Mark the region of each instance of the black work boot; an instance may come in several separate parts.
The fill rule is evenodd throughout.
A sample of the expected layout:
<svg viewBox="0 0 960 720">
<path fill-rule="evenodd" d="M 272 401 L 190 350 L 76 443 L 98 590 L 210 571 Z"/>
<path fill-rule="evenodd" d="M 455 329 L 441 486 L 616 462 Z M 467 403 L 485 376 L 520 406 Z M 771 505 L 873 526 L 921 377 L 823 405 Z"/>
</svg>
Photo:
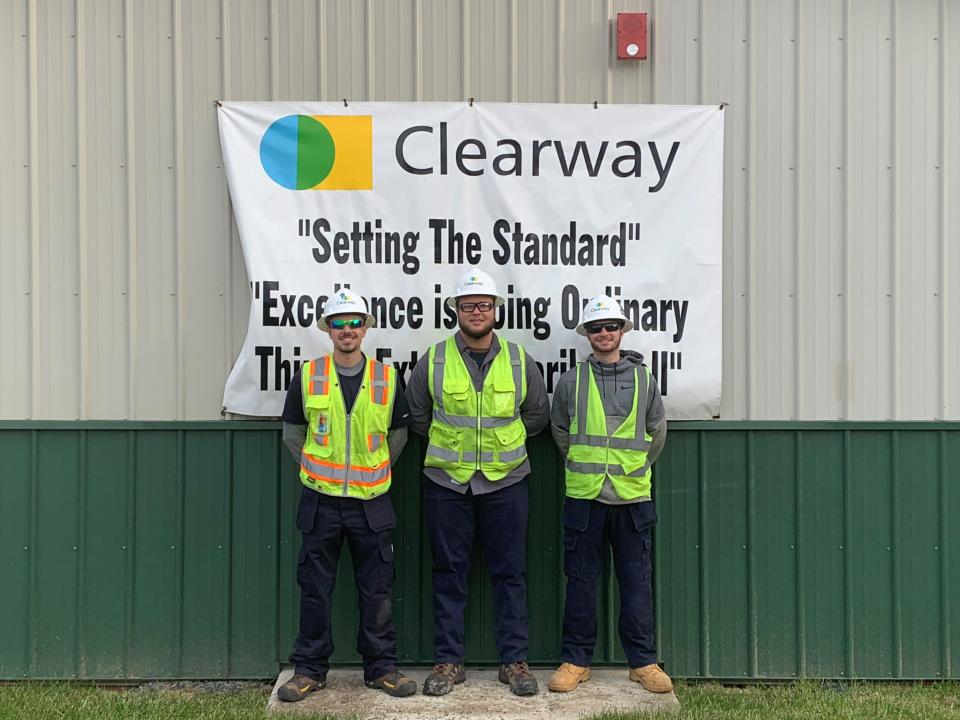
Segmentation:
<svg viewBox="0 0 960 720">
<path fill-rule="evenodd" d="M 421 692 L 425 695 L 440 696 L 449 693 L 455 684 L 463 683 L 465 680 L 465 670 L 463 664 L 440 663 L 435 665 L 431 673 L 425 681 Z"/>
<path fill-rule="evenodd" d="M 325 688 L 326 679 L 324 678 L 318 680 L 308 676 L 300 674 L 295 674 L 292 678 L 281 686 L 278 690 L 278 697 L 281 701 L 288 702 L 296 702 L 304 699 L 310 692 Z"/>
<path fill-rule="evenodd" d="M 512 693 L 518 696 L 530 696 L 538 694 L 538 685 L 536 679 L 530 672 L 528 665 L 526 661 L 519 661 L 508 664 L 501 664 L 499 670 L 499 680 L 501 683 L 508 684 Z"/>
<path fill-rule="evenodd" d="M 397 670 L 394 670 L 374 680 L 365 680 L 366 687 L 381 690 L 394 697 L 406 697 L 415 694 L 417 690 L 417 685 L 415 681 L 405 676 Z"/>
</svg>

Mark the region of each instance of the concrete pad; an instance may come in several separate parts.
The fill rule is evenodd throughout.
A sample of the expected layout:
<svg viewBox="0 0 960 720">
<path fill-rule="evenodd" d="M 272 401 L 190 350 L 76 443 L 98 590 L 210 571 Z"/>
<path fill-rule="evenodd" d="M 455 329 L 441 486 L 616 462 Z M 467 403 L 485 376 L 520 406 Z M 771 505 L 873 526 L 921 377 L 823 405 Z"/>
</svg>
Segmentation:
<svg viewBox="0 0 960 720">
<path fill-rule="evenodd" d="M 553 669 L 532 669 L 541 689 L 537 696 L 522 698 L 512 695 L 507 686 L 498 682 L 496 668 L 467 669 L 467 680 L 446 696 L 432 697 L 419 694 L 406 698 L 392 698 L 381 691 L 365 688 L 360 668 L 329 671 L 326 689 L 312 693 L 298 703 L 284 703 L 277 698 L 277 689 L 293 675 L 292 667 L 281 672 L 268 703 L 268 711 L 296 715 L 302 713 L 325 713 L 342 717 L 356 717 L 365 720 L 503 720 L 510 718 L 537 720 L 574 720 L 606 712 L 648 712 L 678 709 L 679 703 L 674 693 L 664 694 L 648 693 L 640 684 L 629 681 L 626 667 L 608 669 L 594 668 L 589 681 L 570 693 L 552 693 L 546 687 Z M 401 668 L 402 672 L 417 681 L 419 691 L 431 668 Z"/>
</svg>

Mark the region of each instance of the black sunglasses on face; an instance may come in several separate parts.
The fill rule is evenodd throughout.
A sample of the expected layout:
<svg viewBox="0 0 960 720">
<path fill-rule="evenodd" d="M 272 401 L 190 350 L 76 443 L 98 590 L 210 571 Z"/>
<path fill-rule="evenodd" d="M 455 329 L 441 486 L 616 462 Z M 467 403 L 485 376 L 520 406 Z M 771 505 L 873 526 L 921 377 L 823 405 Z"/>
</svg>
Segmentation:
<svg viewBox="0 0 960 720">
<path fill-rule="evenodd" d="M 622 323 L 618 322 L 608 322 L 606 323 L 596 323 L 585 326 L 586 331 L 590 334 L 597 334 L 604 330 L 612 333 L 622 328 Z"/>
<path fill-rule="evenodd" d="M 482 312 L 488 312 L 494 308 L 494 303 L 490 301 L 483 301 L 479 302 L 470 302 L 460 303 L 457 308 L 464 313 L 472 313 L 476 309 Z"/>
<path fill-rule="evenodd" d="M 329 323 L 330 327 L 336 330 L 341 330 L 346 328 L 357 329 L 361 328 L 365 322 L 359 318 L 355 318 L 350 320 L 338 319 L 331 320 Z"/>
</svg>

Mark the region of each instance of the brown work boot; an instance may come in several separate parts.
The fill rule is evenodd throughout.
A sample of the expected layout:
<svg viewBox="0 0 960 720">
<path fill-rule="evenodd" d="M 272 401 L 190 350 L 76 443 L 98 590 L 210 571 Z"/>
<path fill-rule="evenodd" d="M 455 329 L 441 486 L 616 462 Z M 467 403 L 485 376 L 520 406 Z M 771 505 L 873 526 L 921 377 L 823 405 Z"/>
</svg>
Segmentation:
<svg viewBox="0 0 960 720">
<path fill-rule="evenodd" d="M 405 676 L 397 670 L 395 670 L 373 680 L 365 680 L 366 687 L 381 690 L 394 697 L 406 697 L 415 694 L 417 690 L 417 685 L 415 681 Z"/>
<path fill-rule="evenodd" d="M 530 696 L 538 694 L 538 685 L 534 676 L 530 673 L 528 665 L 526 661 L 519 661 L 508 664 L 501 664 L 499 670 L 498 678 L 501 683 L 508 684 L 512 693 L 518 696 Z"/>
<path fill-rule="evenodd" d="M 673 685 L 669 676 L 656 664 L 652 664 L 637 668 L 631 668 L 629 672 L 629 680 L 640 683 L 646 690 L 656 693 L 665 693 L 673 691 Z"/>
<path fill-rule="evenodd" d="M 465 682 L 465 670 L 463 664 L 441 663 L 435 665 L 431 673 L 425 681 L 422 690 L 422 695 L 439 696 L 449 693 L 455 685 Z"/>
<path fill-rule="evenodd" d="M 304 699 L 310 692 L 324 688 L 326 682 L 325 678 L 318 680 L 308 676 L 300 674 L 295 674 L 292 678 L 281 686 L 278 690 L 278 697 L 281 701 L 288 702 L 296 702 Z"/>
<path fill-rule="evenodd" d="M 578 666 L 570 663 L 563 663 L 552 675 L 548 684 L 549 691 L 558 692 L 569 692 L 576 689 L 578 685 L 590 679 L 590 668 Z"/>
</svg>

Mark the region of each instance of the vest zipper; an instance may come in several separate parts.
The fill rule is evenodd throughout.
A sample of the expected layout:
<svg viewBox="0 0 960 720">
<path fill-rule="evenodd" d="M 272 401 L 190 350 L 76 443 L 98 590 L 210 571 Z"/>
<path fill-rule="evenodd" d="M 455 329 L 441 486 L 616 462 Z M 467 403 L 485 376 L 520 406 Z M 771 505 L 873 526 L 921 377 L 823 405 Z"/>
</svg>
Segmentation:
<svg viewBox="0 0 960 720">
<path fill-rule="evenodd" d="M 346 416 L 345 461 L 345 477 L 342 494 L 344 497 L 348 496 L 349 476 L 351 465 L 351 412 L 347 412 Z"/>
</svg>

